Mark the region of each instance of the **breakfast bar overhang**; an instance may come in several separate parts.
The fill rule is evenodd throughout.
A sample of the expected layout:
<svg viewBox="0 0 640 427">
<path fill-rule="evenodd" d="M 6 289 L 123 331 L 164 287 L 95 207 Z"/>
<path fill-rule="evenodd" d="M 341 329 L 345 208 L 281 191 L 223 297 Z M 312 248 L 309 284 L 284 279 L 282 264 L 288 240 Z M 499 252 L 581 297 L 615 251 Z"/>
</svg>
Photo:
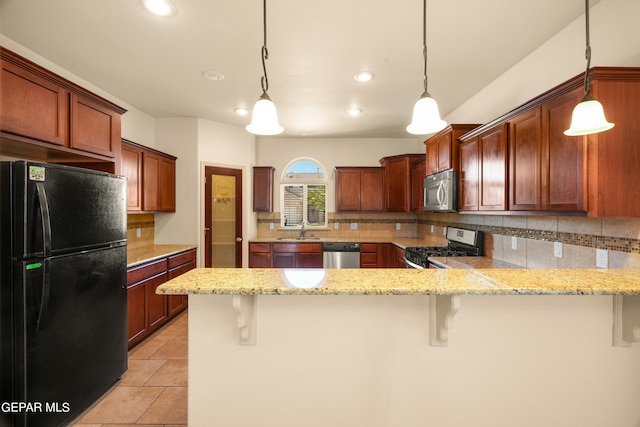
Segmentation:
<svg viewBox="0 0 640 427">
<path fill-rule="evenodd" d="M 515 426 L 597 426 L 608 425 L 637 427 L 640 422 L 640 344 L 636 344 L 640 317 L 640 270 L 533 270 L 529 269 L 427 270 L 365 269 L 360 270 L 196 269 L 157 288 L 160 294 L 189 294 L 189 426 L 264 426 Z"/>
</svg>

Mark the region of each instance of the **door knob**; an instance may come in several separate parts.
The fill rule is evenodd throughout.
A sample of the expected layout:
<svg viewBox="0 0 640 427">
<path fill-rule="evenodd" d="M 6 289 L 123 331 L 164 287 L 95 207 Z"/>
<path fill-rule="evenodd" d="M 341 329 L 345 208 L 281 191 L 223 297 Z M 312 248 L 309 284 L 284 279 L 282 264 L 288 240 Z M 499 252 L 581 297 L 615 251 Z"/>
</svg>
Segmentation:
<svg viewBox="0 0 640 427">
<path fill-rule="evenodd" d="M 236 239 L 236 243 L 237 241 L 238 243 L 243 241 L 243 238 L 241 237 L 237 237 Z"/>
</svg>

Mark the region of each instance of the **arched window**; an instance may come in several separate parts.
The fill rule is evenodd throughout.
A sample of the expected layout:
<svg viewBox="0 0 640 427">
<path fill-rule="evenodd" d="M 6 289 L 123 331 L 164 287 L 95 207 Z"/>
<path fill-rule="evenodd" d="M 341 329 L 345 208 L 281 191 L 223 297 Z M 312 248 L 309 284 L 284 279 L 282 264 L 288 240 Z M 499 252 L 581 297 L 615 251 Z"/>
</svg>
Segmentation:
<svg viewBox="0 0 640 427">
<path fill-rule="evenodd" d="M 314 159 L 308 158 L 298 158 L 289 163 L 284 169 L 281 179 L 281 227 L 288 228 L 301 228 L 304 223 L 309 227 L 327 227 L 326 199 L 327 179 L 324 166 Z"/>
</svg>

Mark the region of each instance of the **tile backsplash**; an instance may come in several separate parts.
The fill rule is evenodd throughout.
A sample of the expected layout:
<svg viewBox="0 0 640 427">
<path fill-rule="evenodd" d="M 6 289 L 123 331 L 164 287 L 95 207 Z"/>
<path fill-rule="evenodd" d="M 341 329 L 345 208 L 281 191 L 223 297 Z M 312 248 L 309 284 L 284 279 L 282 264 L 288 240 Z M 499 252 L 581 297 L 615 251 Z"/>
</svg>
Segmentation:
<svg viewBox="0 0 640 427">
<path fill-rule="evenodd" d="M 317 237 L 357 238 L 362 237 L 424 237 L 428 235 L 442 236 L 444 227 L 453 226 L 478 230 L 485 232 L 485 255 L 529 268 L 597 268 L 596 257 L 598 249 L 607 251 L 607 268 L 640 268 L 640 218 L 596 218 L 561 216 L 514 216 L 492 215 L 464 215 L 449 213 L 329 213 L 329 230 L 311 230 L 309 235 L 313 234 Z M 299 231 L 279 230 L 279 212 L 258 214 L 258 237 L 294 237 Z"/>
<path fill-rule="evenodd" d="M 530 268 L 597 268 L 596 260 L 597 250 L 607 250 L 607 268 L 640 268 L 640 218 L 596 218 L 557 216 L 509 216 L 487 215 L 431 214 L 418 214 L 418 223 L 419 233 L 431 233 L 431 225 L 440 228 L 450 226 L 475 229 L 485 232 L 485 255 Z"/>
<path fill-rule="evenodd" d="M 155 216 L 152 214 L 129 214 L 127 217 L 127 244 L 130 249 L 154 244 L 155 232 Z"/>
</svg>

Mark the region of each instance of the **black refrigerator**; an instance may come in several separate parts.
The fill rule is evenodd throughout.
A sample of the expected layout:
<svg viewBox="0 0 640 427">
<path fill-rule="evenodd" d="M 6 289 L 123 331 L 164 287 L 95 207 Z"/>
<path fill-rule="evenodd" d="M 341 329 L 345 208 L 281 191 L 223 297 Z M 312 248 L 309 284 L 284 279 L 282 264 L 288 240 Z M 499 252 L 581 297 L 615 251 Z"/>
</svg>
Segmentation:
<svg viewBox="0 0 640 427">
<path fill-rule="evenodd" d="M 122 177 L 79 168 L 35 162 L 0 162 L 0 406 L 0 426 L 48 427 L 66 425 L 102 396 L 127 371 L 126 223 L 126 180 Z"/>
</svg>

